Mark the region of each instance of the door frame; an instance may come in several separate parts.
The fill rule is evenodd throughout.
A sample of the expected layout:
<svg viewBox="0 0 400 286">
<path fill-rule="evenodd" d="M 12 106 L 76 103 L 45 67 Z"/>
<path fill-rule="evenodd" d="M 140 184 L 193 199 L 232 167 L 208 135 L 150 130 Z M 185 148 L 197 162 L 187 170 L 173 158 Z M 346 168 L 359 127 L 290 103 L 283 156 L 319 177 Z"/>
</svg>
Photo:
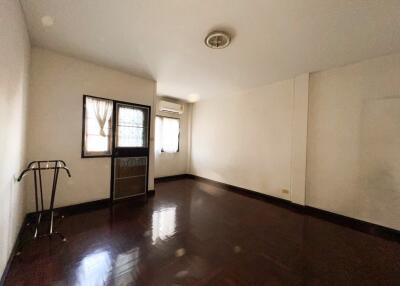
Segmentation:
<svg viewBox="0 0 400 286">
<path fill-rule="evenodd" d="M 111 203 L 123 201 L 132 199 L 143 196 L 147 197 L 148 193 L 149 174 L 150 156 L 150 144 L 151 122 L 151 106 L 129 102 L 117 100 L 113 100 L 112 129 L 112 136 L 111 153 L 110 157 L 111 161 L 111 165 L 110 188 L 110 201 Z M 145 193 L 136 195 L 129 197 L 114 200 L 114 159 L 118 158 L 115 154 L 115 146 L 116 128 L 117 124 L 116 119 L 117 114 L 116 110 L 117 108 L 117 104 L 123 104 L 128 105 L 135 106 L 148 109 L 148 123 L 147 142 L 148 148 L 147 154 L 143 155 L 139 155 L 136 157 L 147 157 L 146 178 L 145 189 Z M 145 149 L 144 147 L 139 149 Z"/>
</svg>

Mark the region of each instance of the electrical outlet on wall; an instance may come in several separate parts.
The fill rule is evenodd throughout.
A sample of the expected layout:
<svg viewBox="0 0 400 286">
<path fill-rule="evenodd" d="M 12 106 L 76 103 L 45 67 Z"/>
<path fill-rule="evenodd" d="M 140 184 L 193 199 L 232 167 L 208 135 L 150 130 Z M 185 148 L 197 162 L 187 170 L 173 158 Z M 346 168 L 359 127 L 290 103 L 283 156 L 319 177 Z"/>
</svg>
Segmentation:
<svg viewBox="0 0 400 286">
<path fill-rule="evenodd" d="M 282 189 L 282 193 L 287 194 L 289 194 L 289 190 L 285 189 Z"/>
</svg>

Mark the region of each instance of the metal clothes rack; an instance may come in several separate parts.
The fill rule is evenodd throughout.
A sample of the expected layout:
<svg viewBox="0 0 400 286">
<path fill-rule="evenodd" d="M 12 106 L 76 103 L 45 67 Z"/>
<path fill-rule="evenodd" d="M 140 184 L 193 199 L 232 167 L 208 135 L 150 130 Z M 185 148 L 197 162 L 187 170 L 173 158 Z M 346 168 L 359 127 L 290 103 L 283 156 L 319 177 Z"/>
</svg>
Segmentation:
<svg viewBox="0 0 400 286">
<path fill-rule="evenodd" d="M 36 209 L 35 216 L 36 214 L 36 221 L 34 234 L 33 239 L 46 236 L 50 238 L 55 235 L 59 236 L 65 243 L 66 239 L 64 235 L 58 232 L 54 231 L 54 203 L 58 179 L 60 169 L 66 171 L 67 175 L 71 177 L 70 171 L 63 160 L 47 160 L 45 161 L 34 161 L 30 162 L 27 166 L 21 173 L 17 180 L 19 183 L 22 179 L 22 178 L 30 172 L 33 172 L 34 178 L 35 203 Z M 38 228 L 42 220 L 42 217 L 46 211 L 44 205 L 43 198 L 42 171 L 53 170 L 53 180 L 51 192 L 51 196 L 49 209 L 47 211 L 50 215 L 50 221 L 48 229 L 48 233 L 38 236 Z"/>
</svg>

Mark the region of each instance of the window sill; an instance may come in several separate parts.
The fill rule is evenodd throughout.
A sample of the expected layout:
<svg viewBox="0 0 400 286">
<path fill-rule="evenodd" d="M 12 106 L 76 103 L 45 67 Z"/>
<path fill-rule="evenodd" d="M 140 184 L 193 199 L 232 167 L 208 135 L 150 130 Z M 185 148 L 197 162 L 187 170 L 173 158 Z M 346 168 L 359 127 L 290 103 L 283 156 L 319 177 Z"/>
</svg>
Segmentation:
<svg viewBox="0 0 400 286">
<path fill-rule="evenodd" d="M 81 154 L 81 159 L 97 158 L 104 158 L 113 157 L 110 155 L 85 155 Z"/>
</svg>

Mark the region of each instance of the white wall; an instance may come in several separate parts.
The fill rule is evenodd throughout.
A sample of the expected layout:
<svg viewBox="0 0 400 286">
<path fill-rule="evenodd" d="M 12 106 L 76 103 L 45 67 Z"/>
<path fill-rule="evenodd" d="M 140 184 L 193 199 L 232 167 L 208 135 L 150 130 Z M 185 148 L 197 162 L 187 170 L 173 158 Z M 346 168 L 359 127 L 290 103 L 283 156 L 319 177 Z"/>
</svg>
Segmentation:
<svg viewBox="0 0 400 286">
<path fill-rule="evenodd" d="M 178 118 L 180 119 L 180 139 L 179 152 L 175 153 L 167 153 L 163 152 L 161 153 L 155 152 L 155 178 L 161 177 L 170 176 L 188 173 L 189 147 L 189 121 L 191 110 L 191 105 L 192 104 L 168 98 L 163 98 L 165 100 L 178 103 L 183 104 L 184 108 L 184 111 L 182 115 L 175 115 L 167 112 L 163 112 L 159 111 L 158 105 L 159 101 L 163 99 L 162 97 L 157 97 L 156 112 L 157 115 Z"/>
<path fill-rule="evenodd" d="M 228 97 L 218 97 L 198 102 L 193 105 L 192 126 L 191 173 L 217 181 L 230 184 L 290 200 L 290 194 L 283 193 L 282 189 L 290 190 L 291 181 L 292 141 L 292 125 L 294 101 L 294 80 L 288 80 L 252 90 L 245 94 L 235 95 Z"/>
<path fill-rule="evenodd" d="M 217 97 L 193 104 L 191 172 L 196 175 L 285 199 L 396 229 L 400 228 L 400 53 L 326 71 L 301 75 L 293 79 L 258 88 L 244 94 L 227 97 Z M 290 194 L 282 193 L 282 189 L 290 190 Z"/>
<path fill-rule="evenodd" d="M 24 214 L 23 184 L 15 182 L 14 177 L 21 170 L 25 160 L 25 142 L 26 108 L 30 51 L 29 37 L 28 36 L 23 14 L 18 1 L 10 0 L 0 0 L 0 114 L 0 226 L 0 276 L 3 271 L 15 241 L 23 220 Z"/>
<path fill-rule="evenodd" d="M 56 200 L 56 206 L 63 206 L 101 199 L 109 197 L 110 187 L 110 158 L 91 158 L 81 159 L 82 113 L 82 95 L 85 94 L 148 105 L 152 106 L 152 126 L 150 148 L 149 189 L 154 189 L 154 138 L 153 134 L 155 89 L 156 85 L 154 81 L 142 79 L 123 73 L 42 49 L 34 48 L 32 52 L 32 59 L 30 89 L 28 137 L 28 148 L 27 152 L 28 160 L 64 159 L 72 171 L 72 178 L 68 179 L 62 173 L 59 183 Z M 28 210 L 32 212 L 34 205 L 33 196 L 28 196 L 27 201 Z M 47 189 L 51 187 L 47 183 Z"/>
<path fill-rule="evenodd" d="M 307 157 L 307 186 L 306 201 L 308 205 L 400 230 L 400 54 L 390 55 L 339 68 L 312 74 L 310 80 L 308 140 Z"/>
</svg>

